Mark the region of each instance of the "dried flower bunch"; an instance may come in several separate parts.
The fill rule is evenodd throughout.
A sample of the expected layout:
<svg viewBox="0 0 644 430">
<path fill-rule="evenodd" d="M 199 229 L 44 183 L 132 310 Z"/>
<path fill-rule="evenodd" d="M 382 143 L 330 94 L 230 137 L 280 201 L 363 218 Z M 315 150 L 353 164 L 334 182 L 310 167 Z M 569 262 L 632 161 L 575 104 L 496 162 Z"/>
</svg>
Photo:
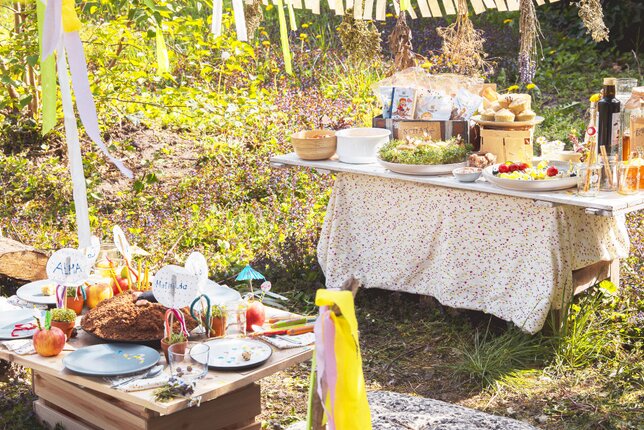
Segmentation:
<svg viewBox="0 0 644 430">
<path fill-rule="evenodd" d="M 437 29 L 438 33 L 443 39 L 443 52 L 453 64 L 453 69 L 455 73 L 473 76 L 484 75 L 492 72 L 492 64 L 486 60 L 487 56 L 484 50 L 484 44 L 483 31 L 475 29 L 471 21 L 468 16 L 468 9 L 467 0 L 458 0 L 458 15 L 456 21 L 447 27 L 442 27 Z"/>
<path fill-rule="evenodd" d="M 380 33 L 373 23 L 370 21 L 354 19 L 353 9 L 346 9 L 342 22 L 338 28 L 338 34 L 343 48 L 351 61 L 360 62 L 370 62 L 379 58 L 381 50 L 381 42 Z"/>
<path fill-rule="evenodd" d="M 244 13 L 246 24 L 247 29 L 247 33 L 249 40 L 254 40 L 256 32 L 259 27 L 264 19 L 261 1 L 259 0 L 251 0 L 251 2 L 245 1 L 244 4 Z"/>
<path fill-rule="evenodd" d="M 542 35 L 539 21 L 537 17 L 535 5 L 533 0 L 520 0 L 520 31 L 519 68 L 520 83 L 531 83 L 536 73 L 536 65 L 538 52 L 539 40 Z"/>
<path fill-rule="evenodd" d="M 604 22 L 604 15 L 600 0 L 580 0 L 577 4 L 579 10 L 578 14 L 582 20 L 587 31 L 595 42 L 608 41 L 609 37 L 609 32 Z"/>
<path fill-rule="evenodd" d="M 406 15 L 405 11 L 401 11 L 395 26 L 389 38 L 389 44 L 390 50 L 394 55 L 394 72 L 403 70 L 416 65 L 415 56 L 411 42 L 412 38 L 411 30 L 406 22 Z"/>
</svg>

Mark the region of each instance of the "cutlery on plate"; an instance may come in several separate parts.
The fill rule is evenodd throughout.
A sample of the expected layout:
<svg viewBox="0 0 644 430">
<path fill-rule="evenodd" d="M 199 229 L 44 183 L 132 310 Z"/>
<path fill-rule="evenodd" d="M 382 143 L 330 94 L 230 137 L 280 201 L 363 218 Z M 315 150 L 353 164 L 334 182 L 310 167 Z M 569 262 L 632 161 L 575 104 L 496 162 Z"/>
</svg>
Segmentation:
<svg viewBox="0 0 644 430">
<path fill-rule="evenodd" d="M 158 365 L 151 368 L 145 373 L 125 380 L 115 384 L 111 385 L 110 388 L 115 388 L 136 380 L 152 378 L 160 374 L 163 369 L 163 365 Z"/>
</svg>

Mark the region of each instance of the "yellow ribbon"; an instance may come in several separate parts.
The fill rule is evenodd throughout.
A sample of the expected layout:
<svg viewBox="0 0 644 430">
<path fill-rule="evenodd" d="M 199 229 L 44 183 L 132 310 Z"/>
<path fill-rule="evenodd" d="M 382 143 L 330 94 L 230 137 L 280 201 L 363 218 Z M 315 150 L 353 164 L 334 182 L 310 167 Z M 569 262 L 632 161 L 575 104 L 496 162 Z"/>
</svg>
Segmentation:
<svg viewBox="0 0 644 430">
<path fill-rule="evenodd" d="M 80 30 L 81 26 L 81 22 L 76 12 L 75 8 L 75 4 L 74 0 L 62 0 L 62 14 L 63 28 L 65 32 L 76 32 Z"/>
</svg>

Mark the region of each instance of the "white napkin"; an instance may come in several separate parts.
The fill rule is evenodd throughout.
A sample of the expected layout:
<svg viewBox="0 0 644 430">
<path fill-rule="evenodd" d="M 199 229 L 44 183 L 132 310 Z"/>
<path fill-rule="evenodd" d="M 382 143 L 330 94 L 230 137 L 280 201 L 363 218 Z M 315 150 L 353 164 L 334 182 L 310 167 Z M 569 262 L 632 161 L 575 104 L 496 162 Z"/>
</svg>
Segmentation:
<svg viewBox="0 0 644 430">
<path fill-rule="evenodd" d="M 14 340 L 1 341 L 0 344 L 7 348 L 10 351 L 15 353 L 19 355 L 26 355 L 37 354 L 34 348 L 32 339 L 18 339 Z M 65 351 L 72 351 L 76 350 L 76 348 L 66 343 L 63 349 Z"/>
<path fill-rule="evenodd" d="M 261 339 L 270 344 L 280 349 L 284 349 L 297 348 L 313 344 L 315 341 L 315 333 L 306 333 L 299 335 L 286 335 L 270 337 L 266 336 L 260 336 Z M 283 338 L 289 339 L 295 342 L 290 342 Z"/>
<path fill-rule="evenodd" d="M 103 380 L 112 386 L 120 383 L 124 384 L 114 388 L 123 391 L 137 391 L 160 387 L 168 382 L 170 376 L 166 373 L 162 372 L 155 376 L 150 378 L 136 379 L 126 383 L 122 383 L 136 377 L 140 377 L 146 374 L 148 370 L 124 376 L 108 377 L 104 377 Z M 163 368 L 163 365 L 154 366 Z"/>
</svg>

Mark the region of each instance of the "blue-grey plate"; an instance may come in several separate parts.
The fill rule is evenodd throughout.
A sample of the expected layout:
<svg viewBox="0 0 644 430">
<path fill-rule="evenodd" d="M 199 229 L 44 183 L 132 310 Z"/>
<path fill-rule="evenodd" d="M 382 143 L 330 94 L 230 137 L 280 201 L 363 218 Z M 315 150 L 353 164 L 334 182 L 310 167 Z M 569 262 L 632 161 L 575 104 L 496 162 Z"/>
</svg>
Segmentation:
<svg viewBox="0 0 644 430">
<path fill-rule="evenodd" d="M 64 357 L 63 363 L 67 369 L 76 373 L 92 376 L 117 376 L 130 374 L 146 370 L 156 365 L 160 358 L 159 352 L 147 346 L 118 343 L 111 344 L 100 344 L 81 348 Z"/>
</svg>

